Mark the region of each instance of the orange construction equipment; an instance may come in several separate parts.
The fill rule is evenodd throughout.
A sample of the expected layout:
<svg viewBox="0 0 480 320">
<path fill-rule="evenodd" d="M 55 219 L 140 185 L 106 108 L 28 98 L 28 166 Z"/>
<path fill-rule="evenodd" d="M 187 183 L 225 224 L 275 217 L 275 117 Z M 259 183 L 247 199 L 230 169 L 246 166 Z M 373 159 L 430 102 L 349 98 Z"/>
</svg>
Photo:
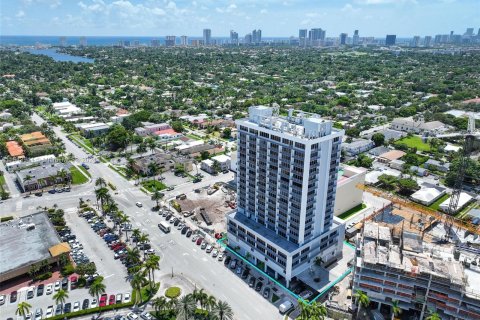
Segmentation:
<svg viewBox="0 0 480 320">
<path fill-rule="evenodd" d="M 413 202 L 390 193 L 371 186 L 366 186 L 362 184 L 358 184 L 357 187 L 374 195 L 388 200 L 394 203 L 411 209 L 421 213 L 427 215 L 431 216 L 440 221 L 448 225 L 454 225 L 459 228 L 465 229 L 475 234 L 480 234 L 480 228 L 468 222 L 449 215 L 441 213 L 437 211 L 419 204 Z M 380 210 L 374 214 L 369 218 L 371 219 L 382 210 Z"/>
</svg>

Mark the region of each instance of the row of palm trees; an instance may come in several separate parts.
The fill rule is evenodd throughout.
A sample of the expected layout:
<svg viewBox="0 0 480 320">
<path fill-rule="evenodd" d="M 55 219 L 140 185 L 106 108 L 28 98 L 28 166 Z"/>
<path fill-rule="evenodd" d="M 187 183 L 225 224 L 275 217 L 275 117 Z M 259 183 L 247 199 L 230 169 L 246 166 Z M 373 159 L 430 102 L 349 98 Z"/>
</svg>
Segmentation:
<svg viewBox="0 0 480 320">
<path fill-rule="evenodd" d="M 152 300 L 151 303 L 157 313 L 173 313 L 176 315 L 175 319 L 180 320 L 185 320 L 194 319 L 198 308 L 207 311 L 205 319 L 232 320 L 234 319 L 234 314 L 232 309 L 228 303 L 224 301 L 218 300 L 218 302 L 214 296 L 208 294 L 202 289 L 198 290 L 196 288 L 193 292 L 184 296 L 179 299 L 168 299 L 164 297 L 158 297 Z"/>
<path fill-rule="evenodd" d="M 321 304 L 315 302 L 309 303 L 303 300 L 299 300 L 298 302 L 300 307 L 300 315 L 298 319 L 301 320 L 314 320 L 312 319 L 324 320 L 327 314 L 327 309 L 325 305 Z"/>
</svg>

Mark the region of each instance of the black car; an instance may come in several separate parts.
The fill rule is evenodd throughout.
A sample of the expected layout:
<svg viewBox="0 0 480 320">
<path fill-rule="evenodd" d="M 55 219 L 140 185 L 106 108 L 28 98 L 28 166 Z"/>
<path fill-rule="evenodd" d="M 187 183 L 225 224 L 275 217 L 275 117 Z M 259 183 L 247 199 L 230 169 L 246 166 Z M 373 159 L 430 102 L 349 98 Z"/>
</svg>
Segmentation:
<svg viewBox="0 0 480 320">
<path fill-rule="evenodd" d="M 82 306 L 82 310 L 88 309 L 89 307 L 89 303 L 90 305 L 89 299 L 84 299 Z"/>
<path fill-rule="evenodd" d="M 56 316 L 62 314 L 62 306 L 61 304 L 57 304 L 55 311 L 55 314 Z"/>
<path fill-rule="evenodd" d="M 254 276 L 251 276 L 249 280 L 249 285 L 250 287 L 254 287 L 256 279 Z"/>
<path fill-rule="evenodd" d="M 70 304 L 69 302 L 65 304 L 64 307 L 63 312 L 66 313 L 70 313 L 71 311 L 71 302 Z"/>
<path fill-rule="evenodd" d="M 14 291 L 10 293 L 10 303 L 13 303 L 17 301 L 17 291 Z"/>
<path fill-rule="evenodd" d="M 224 261 L 224 265 L 228 266 L 231 259 L 231 257 L 230 256 L 226 256 L 225 260 Z"/>
<path fill-rule="evenodd" d="M 242 279 L 247 279 L 248 276 L 250 271 L 249 268 L 246 268 L 243 272 L 241 276 Z"/>
<path fill-rule="evenodd" d="M 260 292 L 263 285 L 263 282 L 259 281 L 258 281 L 255 287 L 255 290 L 259 292 Z"/>
<path fill-rule="evenodd" d="M 63 278 L 61 283 L 62 287 L 62 289 L 66 291 L 67 289 L 68 291 L 68 278 Z"/>
<path fill-rule="evenodd" d="M 171 216 L 173 215 L 169 214 L 164 218 L 168 221 L 173 217 Z"/>
<path fill-rule="evenodd" d="M 180 219 L 176 219 L 174 222 L 174 226 L 178 226 L 181 221 Z"/>
<path fill-rule="evenodd" d="M 44 284 L 40 284 L 39 286 L 38 284 L 37 291 L 37 296 L 42 296 L 44 292 Z"/>
<path fill-rule="evenodd" d="M 192 235 L 192 231 L 190 230 L 188 230 L 186 234 L 186 236 L 187 238 L 191 236 Z"/>
<path fill-rule="evenodd" d="M 188 225 L 187 227 L 186 225 L 183 229 L 182 227 L 181 234 L 186 234 L 186 233 L 189 229 Z"/>
</svg>

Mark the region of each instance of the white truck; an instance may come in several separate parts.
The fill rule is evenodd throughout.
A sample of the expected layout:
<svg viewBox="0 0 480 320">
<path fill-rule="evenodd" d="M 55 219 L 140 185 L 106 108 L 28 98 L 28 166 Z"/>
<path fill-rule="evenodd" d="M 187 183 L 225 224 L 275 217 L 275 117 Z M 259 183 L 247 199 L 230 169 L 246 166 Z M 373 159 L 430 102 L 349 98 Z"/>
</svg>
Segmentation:
<svg viewBox="0 0 480 320">
<path fill-rule="evenodd" d="M 289 300 L 285 300 L 279 307 L 279 311 L 282 315 L 293 309 L 294 307 L 293 303 Z"/>
</svg>

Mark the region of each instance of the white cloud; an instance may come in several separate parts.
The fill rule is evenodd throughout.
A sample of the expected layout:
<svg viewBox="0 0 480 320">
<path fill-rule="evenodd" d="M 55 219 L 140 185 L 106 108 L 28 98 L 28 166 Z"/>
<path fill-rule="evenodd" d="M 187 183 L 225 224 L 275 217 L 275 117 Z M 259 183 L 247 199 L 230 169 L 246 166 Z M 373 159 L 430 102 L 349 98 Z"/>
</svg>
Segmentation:
<svg viewBox="0 0 480 320">
<path fill-rule="evenodd" d="M 18 18 L 22 18 L 25 17 L 26 14 L 25 13 L 23 10 L 19 10 L 15 16 Z"/>
<path fill-rule="evenodd" d="M 267 9 L 264 9 L 260 10 L 260 13 L 263 14 L 267 14 L 268 12 L 268 10 Z"/>
<path fill-rule="evenodd" d="M 355 13 L 360 11 L 361 10 L 360 8 L 356 8 L 354 7 L 349 3 L 345 4 L 344 6 L 341 10 L 341 11 L 349 13 Z"/>
<path fill-rule="evenodd" d="M 158 16 L 162 16 L 166 14 L 165 10 L 164 10 L 160 8 L 153 8 L 152 11 L 153 14 Z"/>
</svg>

